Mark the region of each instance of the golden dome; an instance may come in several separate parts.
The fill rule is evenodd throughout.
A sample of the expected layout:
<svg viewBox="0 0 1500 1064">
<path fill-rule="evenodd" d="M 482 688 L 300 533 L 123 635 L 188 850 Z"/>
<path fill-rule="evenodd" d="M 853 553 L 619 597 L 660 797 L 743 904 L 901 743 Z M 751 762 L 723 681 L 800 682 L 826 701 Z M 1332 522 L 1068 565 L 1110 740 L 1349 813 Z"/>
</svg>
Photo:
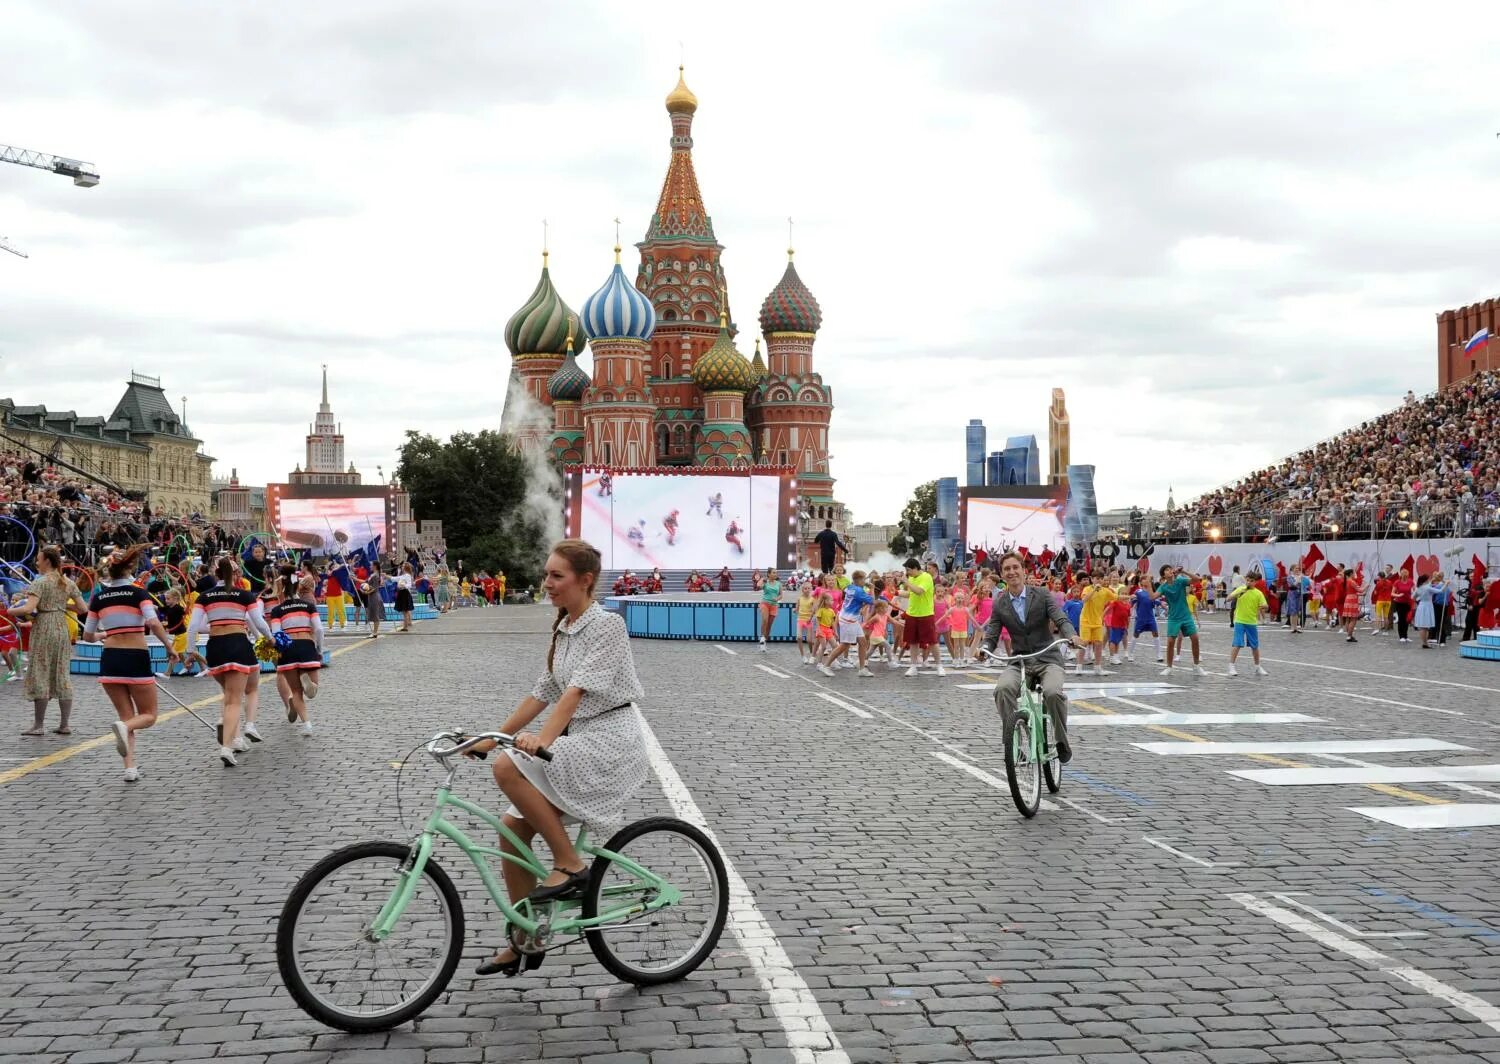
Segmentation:
<svg viewBox="0 0 1500 1064">
<path fill-rule="evenodd" d="M 696 110 L 698 103 L 697 98 L 685 84 L 683 73 L 683 67 L 679 65 L 679 80 L 676 87 L 668 95 L 665 102 L 667 111 L 671 113 L 678 113 L 693 114 Z"/>
</svg>

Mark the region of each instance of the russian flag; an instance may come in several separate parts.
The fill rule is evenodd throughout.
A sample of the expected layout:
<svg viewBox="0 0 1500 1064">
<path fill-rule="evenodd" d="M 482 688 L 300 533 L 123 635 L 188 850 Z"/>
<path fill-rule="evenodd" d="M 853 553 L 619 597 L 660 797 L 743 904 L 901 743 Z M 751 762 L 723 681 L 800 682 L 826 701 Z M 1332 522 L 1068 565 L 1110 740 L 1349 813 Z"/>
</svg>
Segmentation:
<svg viewBox="0 0 1500 1064">
<path fill-rule="evenodd" d="M 1481 328 L 1468 340 L 1464 347 L 1464 351 L 1472 360 L 1480 349 L 1487 345 L 1490 339 L 1490 332 L 1488 328 Z"/>
</svg>

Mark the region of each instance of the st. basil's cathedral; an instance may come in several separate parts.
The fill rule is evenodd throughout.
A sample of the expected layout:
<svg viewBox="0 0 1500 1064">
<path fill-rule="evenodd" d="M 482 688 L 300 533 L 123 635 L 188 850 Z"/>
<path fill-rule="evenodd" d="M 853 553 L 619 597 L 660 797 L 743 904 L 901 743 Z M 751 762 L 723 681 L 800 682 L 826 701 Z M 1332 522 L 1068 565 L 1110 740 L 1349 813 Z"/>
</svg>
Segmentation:
<svg viewBox="0 0 1500 1064">
<path fill-rule="evenodd" d="M 760 306 L 759 323 L 767 349 L 763 360 L 758 339 L 750 360 L 736 346 L 719 244 L 700 192 L 692 160 L 691 127 L 698 103 L 679 70 L 679 82 L 665 100 L 671 124 L 671 157 L 658 202 L 644 240 L 636 245 L 641 258 L 633 285 L 624 274 L 618 245 L 611 275 L 575 315 L 553 287 L 544 250 L 541 276 L 531 296 L 506 324 L 505 339 L 514 363 L 502 426 L 524 449 L 548 448 L 559 464 L 642 470 L 688 467 L 793 468 L 807 517 L 830 517 L 843 525 L 843 508 L 833 501 L 828 459 L 832 393 L 813 366 L 814 344 L 822 319 L 818 302 L 797 274 L 790 248 L 785 273 Z M 593 377 L 579 365 L 576 355 L 586 342 L 593 350 Z M 544 416 L 525 416 L 514 398 L 524 393 Z"/>
</svg>

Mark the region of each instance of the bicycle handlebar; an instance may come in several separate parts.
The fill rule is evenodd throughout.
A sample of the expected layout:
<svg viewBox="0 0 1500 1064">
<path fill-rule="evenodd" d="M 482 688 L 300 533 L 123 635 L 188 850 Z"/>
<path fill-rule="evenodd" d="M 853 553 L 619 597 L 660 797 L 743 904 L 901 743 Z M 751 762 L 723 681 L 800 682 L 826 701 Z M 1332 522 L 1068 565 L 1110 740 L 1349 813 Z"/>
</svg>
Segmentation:
<svg viewBox="0 0 1500 1064">
<path fill-rule="evenodd" d="M 1071 645 L 1071 641 L 1065 638 L 1059 638 L 1040 650 L 1027 654 L 1000 656 L 981 648 L 980 653 L 984 656 L 1000 664 L 1006 664 L 1022 661 L 1040 656 L 1048 653 L 1059 646 Z"/>
<path fill-rule="evenodd" d="M 472 753 L 482 759 L 487 757 L 488 751 L 473 751 L 478 744 L 485 741 L 492 741 L 501 748 L 510 748 L 515 746 L 515 737 L 501 732 L 484 733 L 470 736 L 459 730 L 452 730 L 438 733 L 426 745 L 427 752 L 436 759 L 446 764 L 448 760 L 455 755 Z M 553 753 L 547 747 L 539 747 L 535 754 L 539 759 L 549 762 L 553 760 Z M 439 747 L 438 744 L 445 740 L 456 744 L 448 747 Z"/>
</svg>

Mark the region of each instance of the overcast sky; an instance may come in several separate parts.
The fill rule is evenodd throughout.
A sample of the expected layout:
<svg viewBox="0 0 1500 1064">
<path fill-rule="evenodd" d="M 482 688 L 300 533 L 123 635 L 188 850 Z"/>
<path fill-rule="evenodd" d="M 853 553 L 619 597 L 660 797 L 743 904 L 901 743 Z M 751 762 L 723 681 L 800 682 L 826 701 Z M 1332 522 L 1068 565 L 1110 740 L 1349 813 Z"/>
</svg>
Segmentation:
<svg viewBox="0 0 1500 1064">
<path fill-rule="evenodd" d="M 0 142 L 96 162 L 103 182 L 87 191 L 42 171 L 0 167 L 0 232 L 32 257 L 0 256 L 0 395 L 84 414 L 108 414 L 131 368 L 159 376 L 213 456 L 252 483 L 279 480 L 300 460 L 325 361 L 350 457 L 372 481 L 410 427 L 436 434 L 498 426 L 509 367 L 502 327 L 536 283 L 544 217 L 550 221 L 553 278 L 574 309 L 608 276 L 616 214 L 628 244 L 643 237 L 670 156 L 664 105 L 681 54 L 699 103 L 693 154 L 748 355 L 759 305 L 785 266 L 786 216 L 796 217 L 797 267 L 824 307 L 815 364 L 835 392 L 832 471 L 857 520 L 891 521 L 916 482 L 963 472 L 963 426 L 981 416 L 997 449 L 1007 434 L 1035 433 L 1045 449 L 1050 389 L 1067 390 L 1074 462 L 1094 463 L 1100 507 L 1162 504 L 1226 482 L 1436 385 L 1434 313 L 1492 295 L 1500 156 L 1491 4 L 1060 3 L 696 5 L 680 20 L 632 3 L 350 2 L 230 4 L 0 0 Z"/>
</svg>

